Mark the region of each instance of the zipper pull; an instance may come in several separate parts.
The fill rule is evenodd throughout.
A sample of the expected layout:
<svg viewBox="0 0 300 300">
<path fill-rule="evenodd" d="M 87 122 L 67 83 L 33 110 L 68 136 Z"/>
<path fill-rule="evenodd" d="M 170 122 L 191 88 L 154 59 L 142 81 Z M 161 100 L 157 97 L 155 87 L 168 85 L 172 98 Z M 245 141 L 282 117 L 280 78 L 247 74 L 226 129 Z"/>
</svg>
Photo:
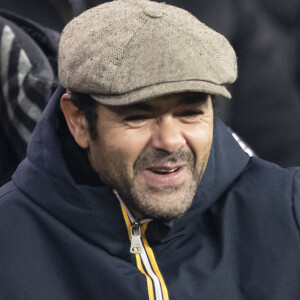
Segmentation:
<svg viewBox="0 0 300 300">
<path fill-rule="evenodd" d="M 142 251 L 141 231 L 141 230 L 140 226 L 138 222 L 136 222 L 132 224 L 131 229 L 131 241 L 130 252 L 134 254 L 140 254 Z"/>
</svg>

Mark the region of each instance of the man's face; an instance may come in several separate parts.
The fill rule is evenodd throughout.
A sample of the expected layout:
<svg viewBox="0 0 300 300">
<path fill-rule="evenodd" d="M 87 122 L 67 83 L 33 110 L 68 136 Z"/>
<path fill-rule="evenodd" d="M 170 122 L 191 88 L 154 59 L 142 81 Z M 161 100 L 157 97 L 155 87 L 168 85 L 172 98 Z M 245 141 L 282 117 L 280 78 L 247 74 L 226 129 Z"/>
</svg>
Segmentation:
<svg viewBox="0 0 300 300">
<path fill-rule="evenodd" d="M 176 94 L 156 98 L 152 100 L 138 104 L 119 107 L 99 106 L 97 125 L 98 136 L 97 140 L 89 139 L 88 151 L 90 163 L 99 175 L 102 181 L 116 189 L 125 203 L 137 218 L 143 218 L 147 217 L 165 220 L 169 220 L 180 216 L 190 207 L 197 187 L 206 167 L 211 147 L 213 132 L 213 111 L 211 97 L 207 97 L 183 94 Z"/>
</svg>

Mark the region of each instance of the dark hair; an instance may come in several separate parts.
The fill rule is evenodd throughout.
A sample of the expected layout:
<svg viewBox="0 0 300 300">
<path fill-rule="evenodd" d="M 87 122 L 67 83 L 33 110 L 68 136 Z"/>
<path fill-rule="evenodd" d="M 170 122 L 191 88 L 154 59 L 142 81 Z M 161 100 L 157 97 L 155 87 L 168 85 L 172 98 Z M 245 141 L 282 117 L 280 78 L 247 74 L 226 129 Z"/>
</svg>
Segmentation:
<svg viewBox="0 0 300 300">
<path fill-rule="evenodd" d="M 71 102 L 82 112 L 86 119 L 88 123 L 88 127 L 90 135 L 92 140 L 96 140 L 98 137 L 97 126 L 96 124 L 98 115 L 97 114 L 97 109 L 99 105 L 99 103 L 93 99 L 90 95 L 82 93 L 75 92 L 71 92 Z"/>
<path fill-rule="evenodd" d="M 211 95 L 212 107 L 213 105 L 214 116 L 218 115 L 219 113 L 219 97 L 215 95 Z"/>
</svg>

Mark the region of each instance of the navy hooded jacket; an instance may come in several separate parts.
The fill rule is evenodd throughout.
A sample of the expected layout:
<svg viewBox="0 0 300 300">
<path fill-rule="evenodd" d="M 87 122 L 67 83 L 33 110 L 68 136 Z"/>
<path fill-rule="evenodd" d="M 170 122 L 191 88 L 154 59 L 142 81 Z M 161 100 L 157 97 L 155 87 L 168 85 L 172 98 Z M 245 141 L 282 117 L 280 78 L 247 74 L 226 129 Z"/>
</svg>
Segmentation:
<svg viewBox="0 0 300 300">
<path fill-rule="evenodd" d="M 59 89 L 50 101 L 36 129 L 29 145 L 27 157 L 20 165 L 14 175 L 13 181 L 0 188 L 0 300 L 71 300 L 120 299 L 223 300 L 262 299 L 275 300 L 300 300 L 300 254 L 299 231 L 300 209 L 300 169 L 283 169 L 275 165 L 256 158 L 249 158 L 236 142 L 221 121 L 216 121 L 212 148 L 206 171 L 196 193 L 192 206 L 184 216 L 165 224 L 154 220 L 142 227 L 142 240 L 151 264 L 145 264 L 140 255 L 130 253 L 130 218 L 110 187 L 104 185 L 96 186 L 76 183 L 69 171 L 64 158 L 57 132 L 60 125 L 57 116 L 60 98 L 63 91 Z M 162 289 L 161 295 L 157 290 L 158 284 Z M 147 273 L 148 268 L 155 276 Z"/>
</svg>

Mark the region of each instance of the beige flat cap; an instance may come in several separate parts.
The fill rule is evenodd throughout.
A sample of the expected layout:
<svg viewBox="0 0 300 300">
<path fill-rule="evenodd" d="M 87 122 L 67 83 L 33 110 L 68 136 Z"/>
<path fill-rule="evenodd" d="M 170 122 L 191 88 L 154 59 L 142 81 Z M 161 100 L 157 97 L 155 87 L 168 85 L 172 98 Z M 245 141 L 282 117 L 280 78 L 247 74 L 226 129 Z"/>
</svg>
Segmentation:
<svg viewBox="0 0 300 300">
<path fill-rule="evenodd" d="M 230 94 L 223 84 L 235 82 L 237 75 L 236 55 L 230 44 L 223 36 L 206 26 L 185 10 L 169 5 L 148 0 L 117 0 L 97 6 L 86 11 L 71 21 L 63 30 L 59 47 L 59 78 L 62 85 L 72 91 L 89 94 L 98 102 L 108 105 L 124 105 L 134 103 L 169 94 L 183 92 L 201 92 L 220 95 L 231 98 Z"/>
</svg>

